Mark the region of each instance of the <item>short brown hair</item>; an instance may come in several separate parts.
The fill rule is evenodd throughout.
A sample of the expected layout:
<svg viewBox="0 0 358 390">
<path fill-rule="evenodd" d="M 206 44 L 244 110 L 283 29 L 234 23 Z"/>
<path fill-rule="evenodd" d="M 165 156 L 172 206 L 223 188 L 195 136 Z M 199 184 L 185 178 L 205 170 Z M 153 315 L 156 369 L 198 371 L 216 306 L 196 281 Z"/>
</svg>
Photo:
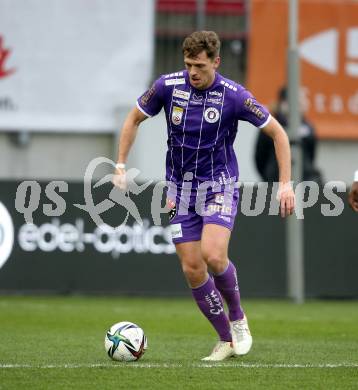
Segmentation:
<svg viewBox="0 0 358 390">
<path fill-rule="evenodd" d="M 203 51 L 205 51 L 210 59 L 213 59 L 219 56 L 221 43 L 219 38 L 217 34 L 213 31 L 196 31 L 191 34 L 184 40 L 182 48 L 184 56 L 194 58 Z"/>
</svg>

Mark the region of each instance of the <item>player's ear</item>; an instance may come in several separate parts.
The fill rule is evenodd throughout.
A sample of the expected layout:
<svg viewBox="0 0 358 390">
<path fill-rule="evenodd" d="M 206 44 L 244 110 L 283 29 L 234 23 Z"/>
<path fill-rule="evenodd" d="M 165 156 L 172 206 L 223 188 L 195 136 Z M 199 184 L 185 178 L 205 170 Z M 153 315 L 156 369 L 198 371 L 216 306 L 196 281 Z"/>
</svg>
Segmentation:
<svg viewBox="0 0 358 390">
<path fill-rule="evenodd" d="M 218 55 L 216 58 L 215 56 L 214 63 L 214 67 L 216 70 L 219 66 L 221 62 L 221 59 Z"/>
</svg>

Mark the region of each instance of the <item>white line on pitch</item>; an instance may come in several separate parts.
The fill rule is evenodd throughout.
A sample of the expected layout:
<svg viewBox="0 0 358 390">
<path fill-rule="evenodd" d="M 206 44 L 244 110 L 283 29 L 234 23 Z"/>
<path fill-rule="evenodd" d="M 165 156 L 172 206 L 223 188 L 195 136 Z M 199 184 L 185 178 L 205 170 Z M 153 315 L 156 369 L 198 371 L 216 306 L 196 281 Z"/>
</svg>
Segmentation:
<svg viewBox="0 0 358 390">
<path fill-rule="evenodd" d="M 14 369 L 19 368 L 42 369 L 66 369 L 89 368 L 169 368 L 167 369 L 176 368 L 244 368 L 286 368 L 290 369 L 295 368 L 322 368 L 326 369 L 335 368 L 358 368 L 358 363 L 336 363 L 314 364 L 276 364 L 254 363 L 191 363 L 186 364 L 174 363 L 133 363 L 114 363 L 112 364 L 108 363 L 86 364 L 45 364 L 41 365 L 21 364 L 0 364 L 0 369 Z"/>
</svg>

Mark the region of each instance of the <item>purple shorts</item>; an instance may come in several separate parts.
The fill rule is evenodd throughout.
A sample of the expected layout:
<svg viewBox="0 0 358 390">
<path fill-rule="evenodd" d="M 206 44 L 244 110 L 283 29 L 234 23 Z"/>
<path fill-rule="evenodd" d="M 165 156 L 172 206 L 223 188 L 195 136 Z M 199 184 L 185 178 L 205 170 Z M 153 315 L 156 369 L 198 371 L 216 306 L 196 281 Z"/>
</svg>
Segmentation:
<svg viewBox="0 0 358 390">
<path fill-rule="evenodd" d="M 239 198 L 239 193 L 236 189 L 233 193 L 224 195 L 223 193 L 210 193 L 205 196 L 205 199 L 197 200 L 196 194 L 192 194 L 188 202 L 184 202 L 177 198 L 175 202 L 168 195 L 167 204 L 169 211 L 169 215 L 173 244 L 184 242 L 197 241 L 201 240 L 202 229 L 205 224 L 215 224 L 226 227 L 231 231 L 233 229 Z"/>
</svg>

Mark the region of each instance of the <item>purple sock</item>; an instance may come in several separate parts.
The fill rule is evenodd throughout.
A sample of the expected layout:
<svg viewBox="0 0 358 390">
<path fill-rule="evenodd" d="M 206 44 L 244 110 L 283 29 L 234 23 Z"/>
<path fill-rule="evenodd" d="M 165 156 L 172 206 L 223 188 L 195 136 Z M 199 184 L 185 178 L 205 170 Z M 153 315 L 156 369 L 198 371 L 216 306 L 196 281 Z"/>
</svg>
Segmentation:
<svg viewBox="0 0 358 390">
<path fill-rule="evenodd" d="M 192 294 L 202 312 L 208 319 L 211 323 L 219 335 L 221 341 L 232 341 L 232 337 L 231 337 L 229 321 L 224 311 L 222 298 L 219 292 L 215 286 L 214 281 L 209 277 L 207 281 L 204 284 L 197 288 L 192 288 Z"/>
<path fill-rule="evenodd" d="M 240 294 L 237 277 L 236 269 L 233 263 L 230 260 L 227 269 L 222 273 L 218 275 L 213 275 L 215 283 L 218 290 L 219 290 L 226 301 L 229 309 L 229 317 L 230 321 L 233 321 L 244 318 L 244 314 L 242 309 L 240 305 Z"/>
</svg>

